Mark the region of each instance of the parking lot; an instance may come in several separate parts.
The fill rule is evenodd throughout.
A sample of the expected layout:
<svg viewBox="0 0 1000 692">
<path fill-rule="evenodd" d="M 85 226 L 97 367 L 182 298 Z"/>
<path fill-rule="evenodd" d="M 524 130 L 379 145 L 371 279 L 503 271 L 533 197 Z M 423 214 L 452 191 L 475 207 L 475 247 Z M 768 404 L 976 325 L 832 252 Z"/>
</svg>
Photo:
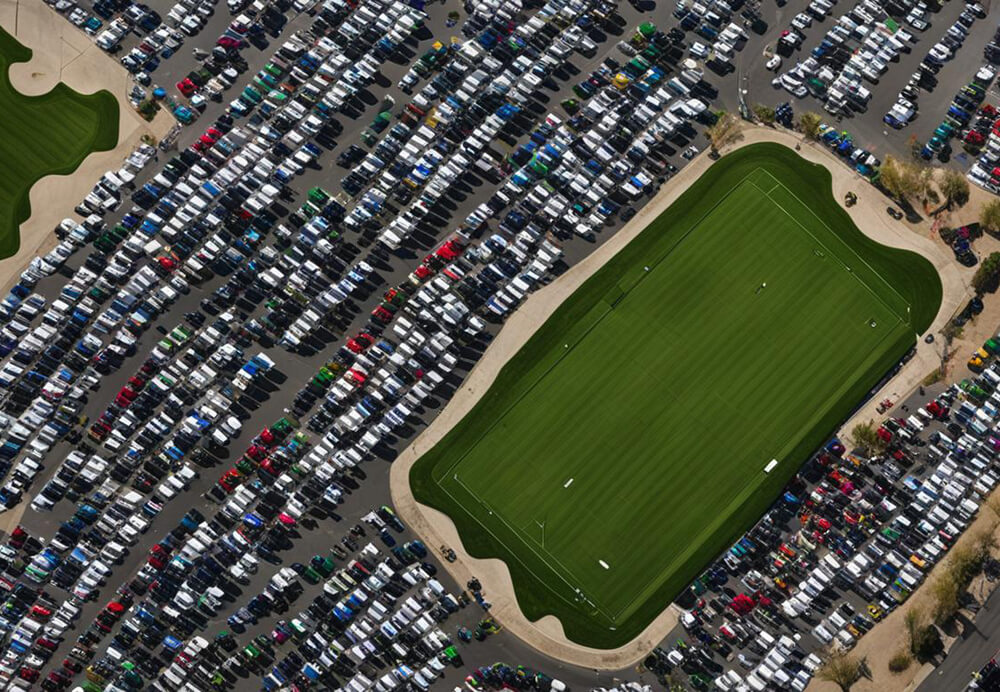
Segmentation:
<svg viewBox="0 0 1000 692">
<path fill-rule="evenodd" d="M 706 142 L 698 134 L 717 107 L 736 111 L 740 84 L 752 103 L 774 95 L 763 49 L 805 4 L 759 8 L 768 30 L 758 36 L 733 12 L 731 63 L 677 68 L 699 37 L 671 31 L 675 18 L 637 35 L 639 25 L 668 15 L 625 4 L 555 2 L 504 18 L 504 6 L 473 18 L 456 6 L 374 2 L 260 7 L 261 28 L 203 0 L 180 16 L 168 2 L 152 4 L 168 26 L 188 24 L 135 66 L 149 74 L 146 95 L 162 86 L 183 127 L 171 151 L 146 152 L 102 183 L 69 224 L 63 248 L 32 267 L 5 303 L 0 382 L 6 389 L 2 502 L 24 516 L 6 563 L 9 577 L 71 604 L 54 613 L 32 612 L 34 593 L 18 591 L 5 612 L 10 645 L 0 673 L 11 684 L 60 689 L 70 680 L 135 685 L 122 661 L 133 663 L 145 686 L 180 689 L 279 687 L 290 682 L 357 689 L 458 684 L 472 669 L 499 661 L 525 665 L 578 687 L 639 679 L 636 670 L 600 673 L 559 665 L 491 627 L 467 584 L 454 584 L 440 568 L 439 550 L 396 528 L 388 508 L 388 462 L 438 412 L 504 319 L 524 297 L 601 243 Z M 821 643 L 860 636 L 869 602 L 894 597 L 884 554 L 857 567 L 876 580 L 865 600 L 831 584 L 869 537 L 839 503 L 813 500 L 808 531 L 799 531 L 800 506 L 786 500 L 725 564 L 709 571 L 684 652 L 667 643 L 649 664 L 663 673 L 678 666 L 691 684 L 736 687 L 735 676 L 799 688 L 810 678 Z M 906 473 L 831 457 L 808 466 L 829 495 L 907 497 Z M 905 151 L 907 131 L 884 138 L 881 114 L 908 79 L 915 48 L 881 78 L 866 115 L 850 120 L 851 130 Z M 995 27 L 978 19 L 964 47 L 941 69 L 939 80 L 977 72 L 977 46 Z M 909 441 L 899 447 L 923 480 L 936 470 Z M 951 3 L 932 17 L 930 31 L 944 30 L 962 9 Z M 115 58 L 125 58 L 149 38 L 123 33 Z M 882 521 L 893 522 L 909 503 L 891 500 Z M 461 641 L 459 627 L 478 632 L 486 641 Z M 929 122 L 935 94 L 911 129 Z M 782 588 L 808 576 L 822 587 Z M 854 614 L 835 618 L 846 599 Z M 795 499 L 807 503 L 805 479 Z"/>
</svg>

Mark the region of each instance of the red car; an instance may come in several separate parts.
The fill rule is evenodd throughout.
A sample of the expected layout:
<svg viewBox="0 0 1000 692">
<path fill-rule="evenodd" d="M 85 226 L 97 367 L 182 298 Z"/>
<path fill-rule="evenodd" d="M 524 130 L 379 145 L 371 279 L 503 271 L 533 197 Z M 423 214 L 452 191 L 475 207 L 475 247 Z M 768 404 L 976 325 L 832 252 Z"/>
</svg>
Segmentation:
<svg viewBox="0 0 1000 692">
<path fill-rule="evenodd" d="M 261 462 L 259 469 L 264 471 L 276 477 L 281 474 L 282 470 L 273 459 L 269 458 Z"/>
<path fill-rule="evenodd" d="M 241 476 L 236 469 L 230 469 L 219 479 L 218 484 L 228 493 L 233 492 L 236 487 L 240 482 Z"/>
<path fill-rule="evenodd" d="M 30 616 L 35 619 L 43 622 L 53 615 L 51 610 L 40 605 L 33 605 L 30 611 Z"/>
<path fill-rule="evenodd" d="M 190 78 L 185 78 L 177 83 L 176 86 L 178 90 L 183 95 L 187 97 L 192 95 L 196 91 L 197 87 Z"/>
<path fill-rule="evenodd" d="M 430 254 L 425 257 L 424 263 L 430 265 L 440 265 L 455 259 L 461 254 L 463 247 L 461 243 L 455 239 L 451 239 L 442 244 L 434 253 Z"/>
<path fill-rule="evenodd" d="M 421 284 L 433 275 L 433 271 L 427 266 L 422 264 L 415 269 L 416 270 L 409 275 L 409 280 L 413 283 L 417 285 Z"/>
<path fill-rule="evenodd" d="M 125 612 L 126 606 L 122 603 L 118 601 L 110 601 L 105 607 L 106 611 L 118 617 L 119 617 Z M 161 547 L 158 543 L 155 547 Z M 166 553 L 165 549 L 163 552 Z"/>
<path fill-rule="evenodd" d="M 394 314 L 382 306 L 378 306 L 371 313 L 372 318 L 380 323 L 387 324 L 392 320 Z"/>
<path fill-rule="evenodd" d="M 19 672 L 19 677 L 29 682 L 34 682 L 40 676 L 40 671 L 34 668 L 27 666 L 23 666 Z"/>
<path fill-rule="evenodd" d="M 374 343 L 374 339 L 369 334 L 362 332 L 357 335 L 346 342 L 347 348 L 354 353 L 359 354 L 363 352 Z"/>
<path fill-rule="evenodd" d="M 146 380 L 138 376 L 131 376 L 128 381 L 128 385 L 132 390 L 136 392 L 140 392 L 144 387 L 146 383 Z"/>
<path fill-rule="evenodd" d="M 255 461 L 259 462 L 265 458 L 268 453 L 268 449 L 260 445 L 253 444 L 245 452 L 246 456 Z"/>
<path fill-rule="evenodd" d="M 99 421 L 99 422 L 93 424 L 90 429 L 88 434 L 92 438 L 99 441 L 103 441 L 107 437 L 111 430 L 111 427 L 107 424 Z"/>
</svg>

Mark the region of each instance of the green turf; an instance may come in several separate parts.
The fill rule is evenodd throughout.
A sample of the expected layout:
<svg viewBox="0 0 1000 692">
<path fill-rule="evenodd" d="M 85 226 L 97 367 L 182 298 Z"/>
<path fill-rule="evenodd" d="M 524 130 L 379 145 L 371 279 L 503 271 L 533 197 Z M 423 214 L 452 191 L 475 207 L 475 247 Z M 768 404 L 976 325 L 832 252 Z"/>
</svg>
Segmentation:
<svg viewBox="0 0 1000 692">
<path fill-rule="evenodd" d="M 878 245 L 860 233 L 830 195 L 830 173 L 776 144 L 748 146 L 714 164 L 677 202 L 566 301 L 504 369 L 475 409 L 413 467 L 410 479 L 417 499 L 452 515 L 471 554 L 503 558 L 511 568 L 520 605 L 530 619 L 556 614 L 573 640 L 596 647 L 613 647 L 633 638 L 718 553 L 768 507 L 787 480 L 931 322 L 941 300 L 941 286 L 933 266 L 916 255 Z M 779 462 L 769 475 L 762 471 L 772 458 Z"/>
<path fill-rule="evenodd" d="M 60 83 L 48 93 L 37 96 L 26 96 L 14 89 L 9 80 L 8 68 L 12 63 L 30 61 L 32 52 L 0 27 L 0 121 L 2 128 L 0 139 L 0 259 L 14 255 L 19 247 L 19 227 L 30 215 L 29 190 L 38 179 L 49 174 L 64 175 L 73 172 L 89 153 L 111 149 L 117 144 L 119 119 L 118 103 L 107 90 L 84 96 Z M 81 200 L 59 200 L 61 204 L 76 203 Z"/>
</svg>

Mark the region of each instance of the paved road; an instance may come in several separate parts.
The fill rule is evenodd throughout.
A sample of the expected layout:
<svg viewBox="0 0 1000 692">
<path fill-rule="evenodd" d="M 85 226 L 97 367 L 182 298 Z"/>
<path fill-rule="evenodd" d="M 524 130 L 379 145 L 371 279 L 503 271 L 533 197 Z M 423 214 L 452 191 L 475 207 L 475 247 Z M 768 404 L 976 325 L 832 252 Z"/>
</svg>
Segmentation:
<svg viewBox="0 0 1000 692">
<path fill-rule="evenodd" d="M 982 667 L 1000 648 L 1000 589 L 993 592 L 961 639 L 954 643 L 945 660 L 917 689 L 918 692 L 936 692 L 940 690 L 958 691 L 963 689 L 971 681 L 973 673 L 979 671 Z"/>
</svg>

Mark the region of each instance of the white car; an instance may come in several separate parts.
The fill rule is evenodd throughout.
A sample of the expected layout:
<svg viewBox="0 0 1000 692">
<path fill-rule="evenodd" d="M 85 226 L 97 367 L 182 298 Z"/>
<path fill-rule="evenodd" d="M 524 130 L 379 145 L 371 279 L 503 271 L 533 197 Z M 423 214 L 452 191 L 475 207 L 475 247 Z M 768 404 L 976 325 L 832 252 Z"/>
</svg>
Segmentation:
<svg viewBox="0 0 1000 692">
<path fill-rule="evenodd" d="M 709 48 L 703 44 L 699 42 L 694 42 L 690 48 L 690 54 L 698 58 L 703 59 L 707 58 L 709 54 Z"/>
<path fill-rule="evenodd" d="M 940 62 L 944 62 L 948 60 L 952 57 L 951 51 L 947 47 L 940 43 L 936 43 L 928 52 L 928 56 Z"/>
<path fill-rule="evenodd" d="M 777 71 L 780 67 L 782 63 L 781 57 L 779 55 L 775 54 L 772 58 L 768 60 L 765 66 L 767 70 L 773 71 Z"/>
<path fill-rule="evenodd" d="M 811 26 L 813 20 L 811 16 L 805 13 L 799 13 L 791 21 L 792 26 L 800 30 L 804 30 Z"/>
</svg>

